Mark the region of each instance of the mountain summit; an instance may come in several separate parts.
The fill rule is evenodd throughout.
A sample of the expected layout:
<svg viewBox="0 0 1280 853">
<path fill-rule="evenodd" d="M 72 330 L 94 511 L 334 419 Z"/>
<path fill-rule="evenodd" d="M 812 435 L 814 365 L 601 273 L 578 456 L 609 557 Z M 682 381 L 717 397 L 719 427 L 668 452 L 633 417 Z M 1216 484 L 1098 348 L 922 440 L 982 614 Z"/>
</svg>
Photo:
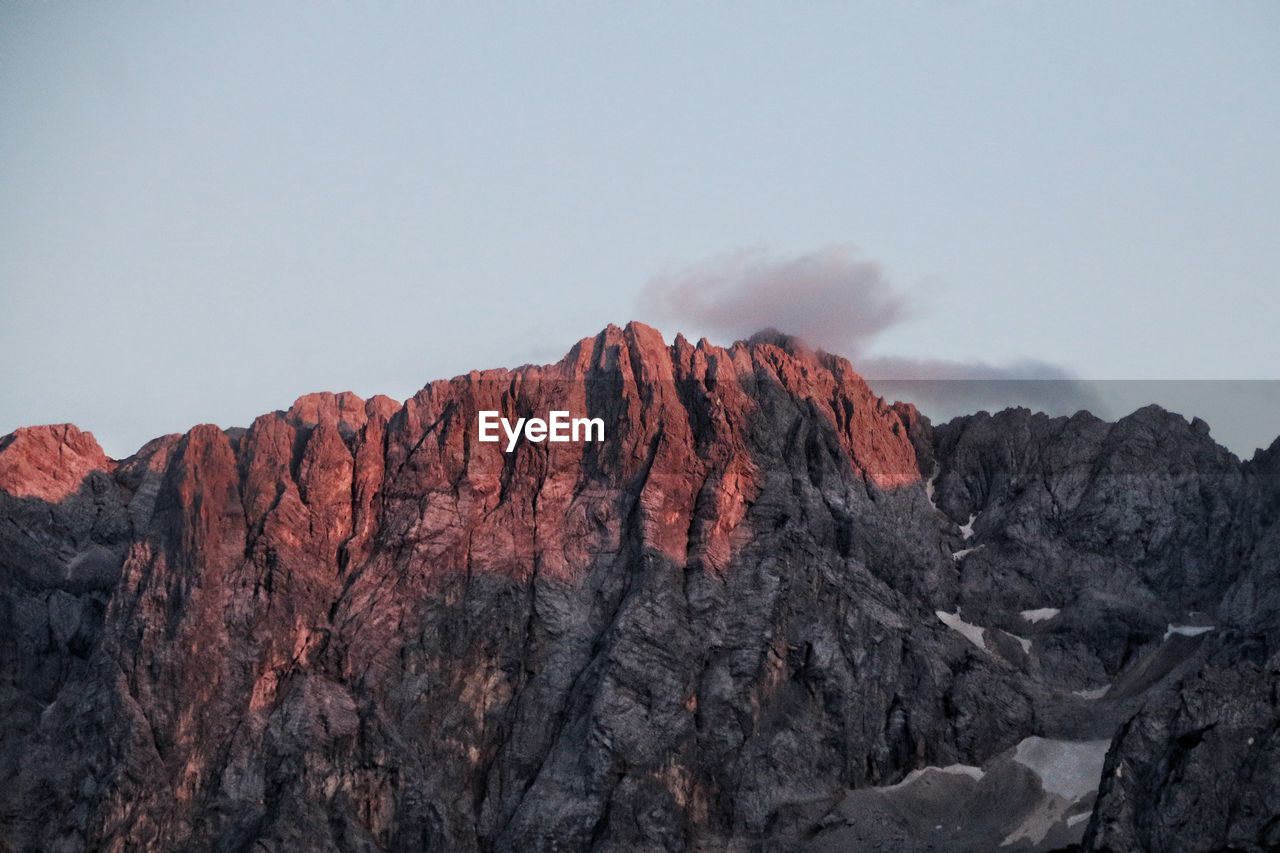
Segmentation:
<svg viewBox="0 0 1280 853">
<path fill-rule="evenodd" d="M 1150 407 L 1114 423 L 1013 411 L 964 417 L 936 427 L 909 405 L 880 400 L 847 362 L 770 331 L 726 348 L 674 339 L 635 322 L 582 340 L 557 364 L 475 372 L 428 385 L 406 402 L 317 393 L 233 431 L 207 425 L 152 441 L 127 460 L 107 460 L 90 435 L 70 426 L 26 428 L 0 440 L 0 713 L 0 849 L 27 850 L 955 850 L 1265 850 L 1280 844 L 1280 709 L 1280 472 L 1273 452 L 1242 464 L 1184 418 Z M 603 420 L 605 441 L 482 443 L 476 431 L 481 410 L 517 419 L 559 410 Z"/>
</svg>

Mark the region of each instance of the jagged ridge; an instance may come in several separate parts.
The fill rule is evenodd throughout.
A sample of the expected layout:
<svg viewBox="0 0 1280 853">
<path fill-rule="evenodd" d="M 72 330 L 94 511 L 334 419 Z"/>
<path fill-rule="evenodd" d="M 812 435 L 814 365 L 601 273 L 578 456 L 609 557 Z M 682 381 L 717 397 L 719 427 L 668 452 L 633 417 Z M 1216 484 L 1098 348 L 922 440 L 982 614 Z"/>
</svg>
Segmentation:
<svg viewBox="0 0 1280 853">
<path fill-rule="evenodd" d="M 1177 612 L 1214 606 L 1263 564 L 1274 515 L 1261 514 L 1255 475 L 1179 418 L 1150 410 L 1114 425 L 1010 412 L 933 428 L 910 407 L 880 401 L 845 361 L 772 334 L 724 348 L 662 336 L 634 323 L 581 341 L 557 365 L 479 372 L 430 384 L 402 406 L 384 398 L 313 394 L 238 431 L 202 425 L 115 463 L 73 426 L 22 431 L 0 442 L 5 691 L 3 834 L 15 848 L 522 849 L 728 849 L 746 841 L 792 850 L 849 788 L 888 783 L 923 765 L 984 764 L 1032 733 L 1083 737 L 1117 724 L 1150 685 L 1091 717 L 1064 693 L 1131 671 Z M 477 410 L 540 414 L 555 407 L 605 419 L 605 444 L 521 445 L 513 454 L 474 440 Z M 1051 628 L 1029 626 L 1014 614 L 1066 593 L 1078 596 Z M 991 641 L 977 650 L 933 615 L 962 608 Z M 1167 672 L 1194 671 L 1209 639 L 1188 643 Z M 967 544 L 958 524 L 975 515 L 980 549 L 955 560 Z M 1016 634 L 1045 633 L 1044 650 L 1025 651 Z M 1257 635 L 1249 606 L 1235 621 Z M 921 476 L 936 473 L 934 508 Z"/>
</svg>

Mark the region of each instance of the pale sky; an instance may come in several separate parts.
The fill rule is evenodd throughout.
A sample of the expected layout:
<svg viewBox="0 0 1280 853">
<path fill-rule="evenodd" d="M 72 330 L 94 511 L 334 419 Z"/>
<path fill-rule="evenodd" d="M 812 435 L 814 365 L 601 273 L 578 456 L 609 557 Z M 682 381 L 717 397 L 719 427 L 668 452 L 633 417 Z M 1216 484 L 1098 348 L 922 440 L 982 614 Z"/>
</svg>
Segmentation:
<svg viewBox="0 0 1280 853">
<path fill-rule="evenodd" d="M 316 389 L 407 397 L 427 381 L 475 369 L 557 359 L 575 340 L 636 317 L 693 336 L 722 328 L 654 302 L 654 285 L 747 251 L 785 263 L 838 250 L 867 265 L 911 308 L 862 347 L 857 355 L 949 363 L 1048 364 L 1087 379 L 1278 379 L 1280 359 L 1280 3 L 719 3 L 657 4 L 74 3 L 15 1 L 0 6 L 0 429 L 67 420 L 94 431 L 109 453 L 123 457 L 151 437 L 206 421 L 234 427 Z"/>
</svg>

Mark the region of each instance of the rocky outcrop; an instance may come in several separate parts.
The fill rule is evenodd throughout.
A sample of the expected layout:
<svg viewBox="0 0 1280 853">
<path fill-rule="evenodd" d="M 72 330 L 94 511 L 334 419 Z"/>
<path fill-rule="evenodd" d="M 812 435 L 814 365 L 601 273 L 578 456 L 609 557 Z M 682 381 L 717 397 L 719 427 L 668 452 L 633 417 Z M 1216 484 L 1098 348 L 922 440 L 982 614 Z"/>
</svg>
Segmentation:
<svg viewBox="0 0 1280 853">
<path fill-rule="evenodd" d="M 1280 699 L 1280 503 L 1280 444 L 1279 440 L 1242 467 L 1244 500 L 1236 541 L 1240 554 L 1237 574 L 1215 614 L 1220 627 L 1211 640 L 1211 652 L 1202 667 L 1183 682 L 1170 701 L 1148 703 L 1118 731 L 1103 776 L 1098 807 L 1089 832 L 1090 847 L 1101 851 L 1176 850 L 1266 851 L 1280 849 Z"/>
<path fill-rule="evenodd" d="M 1265 851 L 1280 849 L 1280 706 L 1280 655 L 1257 644 L 1227 641 L 1195 676 L 1185 681 L 1169 703 L 1150 703 L 1120 728 L 1103 771 L 1098 804 L 1089 828 L 1088 849 L 1103 851 L 1158 850 Z"/>
<path fill-rule="evenodd" d="M 19 429 L 0 440 L 0 490 L 13 498 L 33 498 L 49 503 L 58 503 L 78 490 L 85 478 L 95 471 L 109 472 L 111 464 L 92 435 L 68 424 Z"/>
<path fill-rule="evenodd" d="M 314 394 L 239 431 L 200 426 L 113 463 L 74 427 L 27 430 L 0 443 L 0 687 L 8 732 L 0 757 L 0 834 L 12 849 L 792 850 L 839 827 L 862 833 L 850 793 L 892 786 L 929 767 L 983 767 L 1021 792 L 1025 820 L 982 823 L 1033 850 L 1083 838 L 1093 790 L 1052 794 L 1050 776 L 1017 762 L 1029 743 L 1092 744 L 1127 725 L 1112 751 L 1126 748 L 1134 716 L 1213 667 L 1219 637 L 1169 631 L 1222 607 L 1253 619 L 1244 583 L 1264 584 L 1262 557 L 1243 562 L 1271 528 L 1256 475 L 1179 417 L 1147 409 L 1112 426 L 1085 415 L 1057 420 L 1019 411 L 961 419 L 936 429 L 910 406 L 880 401 L 846 362 L 772 333 L 726 348 L 662 336 L 637 323 L 580 341 L 557 365 L 477 372 L 430 384 L 406 403 Z M 604 421 L 605 442 L 504 446 L 476 440 L 479 410 L 514 418 L 562 410 Z M 1094 825 L 1120 826 L 1150 812 L 1148 792 L 1103 789 Z M 980 849 L 988 837 L 970 826 L 965 849 Z"/>
</svg>

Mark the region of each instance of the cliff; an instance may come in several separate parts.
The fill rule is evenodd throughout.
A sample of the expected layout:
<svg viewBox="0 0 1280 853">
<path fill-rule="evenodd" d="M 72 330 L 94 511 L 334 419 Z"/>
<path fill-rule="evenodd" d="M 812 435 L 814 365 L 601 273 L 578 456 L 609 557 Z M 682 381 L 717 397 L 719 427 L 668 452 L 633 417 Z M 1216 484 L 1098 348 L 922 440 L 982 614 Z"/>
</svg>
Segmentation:
<svg viewBox="0 0 1280 853">
<path fill-rule="evenodd" d="M 0 753 L 0 835 L 11 850 L 729 850 L 914 843 L 927 830 L 880 806 L 921 796 L 927 785 L 960 785 L 980 819 L 931 849 L 1040 849 L 1081 841 L 1087 849 L 1179 849 L 1167 821 L 1207 795 L 1222 767 L 1178 773 L 1161 764 L 1191 728 L 1258 734 L 1275 754 L 1276 689 L 1238 685 L 1238 657 L 1274 682 L 1277 542 L 1274 460 L 1239 461 L 1213 443 L 1202 426 L 1151 407 L 1111 425 L 1085 414 L 1055 420 L 1020 409 L 933 426 L 911 407 L 877 399 L 847 361 L 771 333 L 723 349 L 631 325 L 582 340 L 556 365 L 478 372 L 429 384 L 407 402 L 318 393 L 235 431 L 206 425 L 153 441 L 128 460 L 107 460 L 90 435 L 70 426 L 26 428 L 0 441 L 0 699 L 6 734 Z M 1202 830 L 1211 843 L 1263 850 L 1278 830 L 1278 782 L 1256 769 L 1231 789 L 1221 814 Z M 516 418 L 560 409 L 605 420 L 603 443 L 520 443 L 512 454 L 475 436 L 479 410 Z M 1028 758 L 1041 743 L 1090 746 L 1107 769 L 1084 789 L 1055 786 L 1052 767 Z"/>
</svg>

